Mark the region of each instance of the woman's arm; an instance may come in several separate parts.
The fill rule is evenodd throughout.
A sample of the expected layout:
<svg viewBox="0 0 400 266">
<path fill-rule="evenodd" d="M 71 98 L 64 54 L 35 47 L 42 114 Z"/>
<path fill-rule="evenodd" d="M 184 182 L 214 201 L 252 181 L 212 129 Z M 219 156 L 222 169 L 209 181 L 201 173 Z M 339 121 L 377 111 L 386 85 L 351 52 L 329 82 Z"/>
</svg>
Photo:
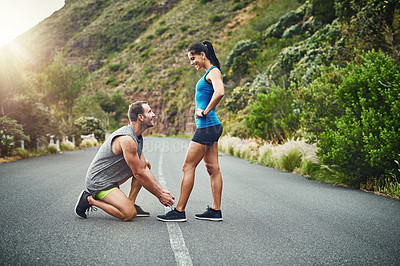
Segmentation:
<svg viewBox="0 0 400 266">
<path fill-rule="evenodd" d="M 213 68 L 208 74 L 206 78 L 209 82 L 210 80 L 214 89 L 214 92 L 210 101 L 208 105 L 204 110 L 198 109 L 199 111 L 199 115 L 197 111 L 196 109 L 196 113 L 199 117 L 203 117 L 202 116 L 201 112 L 203 111 L 204 115 L 207 115 L 210 111 L 214 109 L 220 101 L 224 95 L 225 91 L 221 73 L 218 68 Z"/>
</svg>

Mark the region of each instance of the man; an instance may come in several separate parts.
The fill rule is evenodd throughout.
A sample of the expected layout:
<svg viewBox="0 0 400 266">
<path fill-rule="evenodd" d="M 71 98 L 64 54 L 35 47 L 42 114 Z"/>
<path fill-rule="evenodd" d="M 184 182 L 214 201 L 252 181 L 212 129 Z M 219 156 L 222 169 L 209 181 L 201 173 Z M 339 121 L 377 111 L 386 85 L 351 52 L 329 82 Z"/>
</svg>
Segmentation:
<svg viewBox="0 0 400 266">
<path fill-rule="evenodd" d="M 174 196 L 159 184 L 150 170 L 150 164 L 146 160 L 142 151 L 143 147 L 143 139 L 142 134 L 146 129 L 154 126 L 154 114 L 147 102 L 139 101 L 130 105 L 128 113 L 130 124 L 122 127 L 111 134 L 98 151 L 89 168 L 86 177 L 86 185 L 89 192 L 82 190 L 75 207 L 75 214 L 81 218 L 87 218 L 86 212 L 94 205 L 113 216 L 124 221 L 129 221 L 138 216 L 149 216 L 149 213 L 143 211 L 139 206 L 135 205 L 136 198 L 142 186 L 157 197 L 164 206 L 172 206 L 174 202 Z M 132 176 L 131 189 L 128 197 L 119 189 L 119 185 L 125 182 Z"/>
</svg>

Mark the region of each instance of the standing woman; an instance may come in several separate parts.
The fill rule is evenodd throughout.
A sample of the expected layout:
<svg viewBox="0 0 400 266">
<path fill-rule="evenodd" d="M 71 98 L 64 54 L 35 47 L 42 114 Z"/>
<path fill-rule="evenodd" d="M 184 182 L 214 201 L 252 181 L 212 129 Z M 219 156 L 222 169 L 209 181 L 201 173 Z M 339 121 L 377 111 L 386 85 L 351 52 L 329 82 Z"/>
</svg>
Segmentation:
<svg viewBox="0 0 400 266">
<path fill-rule="evenodd" d="M 198 164 L 203 159 L 208 172 L 210 176 L 213 200 L 212 207 L 207 207 L 207 211 L 201 214 L 196 214 L 194 218 L 206 220 L 222 221 L 221 204 L 221 198 L 223 181 L 219 166 L 218 157 L 218 140 L 222 133 L 223 129 L 221 123 L 216 114 L 215 108 L 224 95 L 224 87 L 218 59 L 210 42 L 204 40 L 204 42 L 192 44 L 188 49 L 188 55 L 191 65 L 198 70 L 205 69 L 205 73 L 196 85 L 196 93 L 195 98 L 196 102 L 195 119 L 197 128 L 188 148 L 183 168 L 183 177 L 181 185 L 180 197 L 175 209 L 164 215 L 158 215 L 157 218 L 162 221 L 172 221 L 181 222 L 186 221 L 185 208 L 194 184 L 195 171 Z"/>
</svg>

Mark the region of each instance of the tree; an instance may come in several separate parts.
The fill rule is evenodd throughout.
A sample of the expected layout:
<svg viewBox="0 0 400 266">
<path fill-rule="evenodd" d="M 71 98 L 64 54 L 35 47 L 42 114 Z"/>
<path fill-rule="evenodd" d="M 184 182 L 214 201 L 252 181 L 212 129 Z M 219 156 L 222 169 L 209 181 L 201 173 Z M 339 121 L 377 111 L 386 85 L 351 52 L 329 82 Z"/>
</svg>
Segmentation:
<svg viewBox="0 0 400 266">
<path fill-rule="evenodd" d="M 7 60 L 6 56 L 2 53 L 5 53 L 5 50 L 0 51 L 0 115 L 7 115 L 6 107 L 7 103 L 18 90 L 22 87 L 22 79 L 20 73 L 21 73 L 16 66 L 11 60 Z"/>
<path fill-rule="evenodd" d="M 74 123 L 78 130 L 80 134 L 85 135 L 94 134 L 95 138 L 98 140 L 104 140 L 105 134 L 105 130 L 103 125 L 100 120 L 93 117 L 81 117 L 76 120 L 75 121 Z"/>
<path fill-rule="evenodd" d="M 111 97 L 112 102 L 113 104 L 114 118 L 118 123 L 121 118 L 125 114 L 126 117 L 126 115 L 128 108 L 130 102 L 122 95 L 120 91 L 116 91 Z"/>
<path fill-rule="evenodd" d="M 18 123 L 22 125 L 26 135 L 30 136 L 30 146 L 33 147 L 35 139 L 49 135 L 60 135 L 60 123 L 52 114 L 49 108 L 32 95 L 28 96 L 24 96 L 17 99 L 10 103 L 10 108 L 14 111 L 9 114 L 9 117 L 18 121 Z"/>
<path fill-rule="evenodd" d="M 54 58 L 52 63 L 47 67 L 43 73 L 45 77 L 45 85 L 47 92 L 47 96 L 46 98 L 49 103 L 54 104 L 58 107 L 59 106 L 63 107 L 64 111 L 64 117 L 65 121 L 70 121 L 72 113 L 72 109 L 74 105 L 76 99 L 80 96 L 84 83 L 86 76 L 82 70 L 78 67 L 72 65 L 68 65 L 61 53 L 57 53 Z"/>
<path fill-rule="evenodd" d="M 24 134 L 22 125 L 18 124 L 16 120 L 11 119 L 6 116 L 1 116 L 0 119 L 0 152 L 1 156 L 9 156 L 12 150 L 15 146 L 15 141 L 20 140 L 24 140 L 28 141 L 29 137 Z"/>
<path fill-rule="evenodd" d="M 97 91 L 95 95 L 95 100 L 107 114 L 111 118 L 107 122 L 107 126 L 109 126 L 113 129 L 118 128 L 120 120 L 127 111 L 130 102 L 124 97 L 120 91 L 116 91 L 110 96 L 107 92 L 101 91 Z"/>
</svg>

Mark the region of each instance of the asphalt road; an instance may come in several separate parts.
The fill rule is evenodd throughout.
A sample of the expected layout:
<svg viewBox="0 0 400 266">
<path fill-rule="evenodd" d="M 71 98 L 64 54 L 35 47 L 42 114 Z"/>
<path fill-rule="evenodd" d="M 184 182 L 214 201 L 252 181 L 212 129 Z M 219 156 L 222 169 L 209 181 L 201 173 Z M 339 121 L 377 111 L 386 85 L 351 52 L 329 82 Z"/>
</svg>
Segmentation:
<svg viewBox="0 0 400 266">
<path fill-rule="evenodd" d="M 301 176 L 276 170 L 223 154 L 219 158 L 224 181 L 223 200 L 223 222 L 196 221 L 193 214 L 205 211 L 206 206 L 211 204 L 211 194 L 208 176 L 202 163 L 198 168 L 194 188 L 186 210 L 188 221 L 174 226 L 182 234 L 173 236 L 177 231 L 169 231 L 167 223 L 157 221 L 156 215 L 164 213 L 164 208 L 155 197 L 145 190 L 141 191 L 138 198 L 138 204 L 151 213 L 150 217 L 136 218 L 131 222 L 121 222 L 100 210 L 90 213 L 88 219 L 79 219 L 74 215 L 73 210 L 77 197 L 84 186 L 85 173 L 98 148 L 88 149 L 0 164 L 1 199 L 0 212 L 0 265 L 177 265 L 177 253 L 184 248 L 189 253 L 184 263 L 196 265 L 400 265 L 400 201 L 395 200 L 356 190 L 332 186 L 308 180 Z M 156 177 L 162 175 L 170 191 L 178 198 L 180 189 L 181 169 L 189 140 L 145 137 L 145 157 L 152 163 L 152 170 Z M 179 238 L 178 247 L 173 247 L 172 237 Z M 128 184 L 121 187 L 128 194 Z"/>
</svg>

